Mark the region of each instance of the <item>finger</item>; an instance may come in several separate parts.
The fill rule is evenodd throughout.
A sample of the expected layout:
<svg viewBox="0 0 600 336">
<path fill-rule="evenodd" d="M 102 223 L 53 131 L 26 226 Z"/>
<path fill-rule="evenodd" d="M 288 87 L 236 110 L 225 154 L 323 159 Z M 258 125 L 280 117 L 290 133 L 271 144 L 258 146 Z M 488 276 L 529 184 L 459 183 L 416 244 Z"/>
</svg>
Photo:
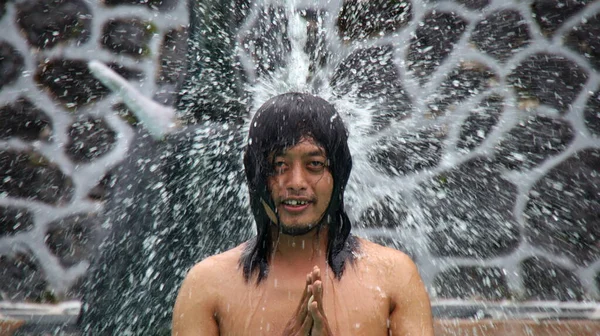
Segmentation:
<svg viewBox="0 0 600 336">
<path fill-rule="evenodd" d="M 311 273 L 311 279 L 313 283 L 318 280 L 321 280 L 321 275 L 320 270 L 318 266 L 314 266 L 313 271 Z"/>
<path fill-rule="evenodd" d="M 318 307 L 318 303 L 314 300 L 310 305 L 310 315 L 313 321 L 313 329 L 320 330 L 322 329 L 325 322 L 324 320 L 325 320 L 324 316 L 321 312 Z"/>
<path fill-rule="evenodd" d="M 301 312 L 303 308 L 306 308 L 306 304 L 308 299 L 312 294 L 309 294 L 309 285 L 312 284 L 312 277 L 311 273 L 307 274 L 307 275 L 303 293 L 301 297 L 300 302 L 296 310 L 297 315 Z"/>
<path fill-rule="evenodd" d="M 320 312 L 323 316 L 325 316 L 324 309 L 324 301 L 323 288 L 323 284 L 321 280 L 317 280 L 313 285 L 313 289 L 315 301 L 317 302 L 317 306 Z"/>
<path fill-rule="evenodd" d="M 310 335 L 311 329 L 313 328 L 314 322 L 312 315 L 313 314 L 307 314 L 302 325 L 301 330 L 301 335 Z"/>
</svg>

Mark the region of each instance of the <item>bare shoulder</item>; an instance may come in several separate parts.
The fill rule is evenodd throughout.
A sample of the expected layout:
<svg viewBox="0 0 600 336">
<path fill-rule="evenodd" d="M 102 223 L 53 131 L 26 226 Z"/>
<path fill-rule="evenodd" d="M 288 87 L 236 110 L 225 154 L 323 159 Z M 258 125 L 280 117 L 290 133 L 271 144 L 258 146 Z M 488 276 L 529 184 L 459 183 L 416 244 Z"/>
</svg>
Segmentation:
<svg viewBox="0 0 600 336">
<path fill-rule="evenodd" d="M 189 271 L 184 282 L 191 282 L 192 284 L 205 285 L 205 286 L 215 282 L 222 283 L 224 276 L 230 273 L 235 273 L 238 269 L 239 259 L 243 250 L 243 244 L 227 251 L 208 257 L 194 265 Z"/>
<path fill-rule="evenodd" d="M 417 267 L 411 257 L 405 253 L 396 249 L 386 247 L 364 239 L 359 238 L 360 246 L 360 250 L 359 254 L 365 257 L 366 261 L 379 270 L 379 274 L 394 282 L 396 286 L 402 286 L 408 283 L 411 279 L 419 275 Z"/>
</svg>

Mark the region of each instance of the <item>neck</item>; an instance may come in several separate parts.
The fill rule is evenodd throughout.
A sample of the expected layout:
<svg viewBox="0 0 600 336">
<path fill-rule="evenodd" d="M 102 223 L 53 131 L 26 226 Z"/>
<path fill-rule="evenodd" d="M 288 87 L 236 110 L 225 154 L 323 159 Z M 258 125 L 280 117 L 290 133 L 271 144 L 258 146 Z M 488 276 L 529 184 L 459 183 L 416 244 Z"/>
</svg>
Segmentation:
<svg viewBox="0 0 600 336">
<path fill-rule="evenodd" d="M 328 233 L 327 226 L 322 226 L 303 235 L 293 236 L 279 233 L 276 227 L 273 227 L 273 256 L 272 260 L 277 260 L 286 264 L 290 264 L 298 266 L 302 269 L 304 264 L 310 269 L 316 265 L 323 269 L 326 267 L 327 253 L 327 245 Z"/>
</svg>

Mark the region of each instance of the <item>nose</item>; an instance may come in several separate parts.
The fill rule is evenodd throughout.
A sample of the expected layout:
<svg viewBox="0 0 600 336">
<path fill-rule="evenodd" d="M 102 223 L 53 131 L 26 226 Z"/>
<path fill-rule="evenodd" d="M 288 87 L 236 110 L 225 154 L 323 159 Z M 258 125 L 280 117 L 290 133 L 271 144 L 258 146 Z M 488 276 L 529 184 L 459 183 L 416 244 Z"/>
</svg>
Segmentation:
<svg viewBox="0 0 600 336">
<path fill-rule="evenodd" d="M 285 188 L 289 191 L 297 191 L 306 190 L 308 183 L 305 169 L 303 169 L 302 163 L 299 162 L 292 164 L 288 170 L 285 175 Z"/>
</svg>

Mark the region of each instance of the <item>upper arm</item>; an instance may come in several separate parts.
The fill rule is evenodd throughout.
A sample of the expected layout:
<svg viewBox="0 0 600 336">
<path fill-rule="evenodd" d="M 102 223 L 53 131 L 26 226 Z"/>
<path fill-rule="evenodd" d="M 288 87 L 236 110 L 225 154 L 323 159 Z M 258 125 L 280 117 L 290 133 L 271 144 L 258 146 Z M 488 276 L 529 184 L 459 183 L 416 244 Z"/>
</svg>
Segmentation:
<svg viewBox="0 0 600 336">
<path fill-rule="evenodd" d="M 218 326 L 215 317 L 217 298 L 217 292 L 215 284 L 211 280 L 211 273 L 212 269 L 210 260 L 205 260 L 192 268 L 188 273 L 182 284 L 177 297 L 173 313 L 173 317 L 172 336 L 178 336 L 219 335 Z"/>
<path fill-rule="evenodd" d="M 392 293 L 392 300 L 394 307 L 390 315 L 390 335 L 422 336 L 433 336 L 433 322 L 431 310 L 430 300 L 415 264 L 408 256 L 402 255 L 394 272 L 405 275 L 395 279 L 401 278 L 406 280 L 399 284 L 397 282 Z"/>
</svg>

